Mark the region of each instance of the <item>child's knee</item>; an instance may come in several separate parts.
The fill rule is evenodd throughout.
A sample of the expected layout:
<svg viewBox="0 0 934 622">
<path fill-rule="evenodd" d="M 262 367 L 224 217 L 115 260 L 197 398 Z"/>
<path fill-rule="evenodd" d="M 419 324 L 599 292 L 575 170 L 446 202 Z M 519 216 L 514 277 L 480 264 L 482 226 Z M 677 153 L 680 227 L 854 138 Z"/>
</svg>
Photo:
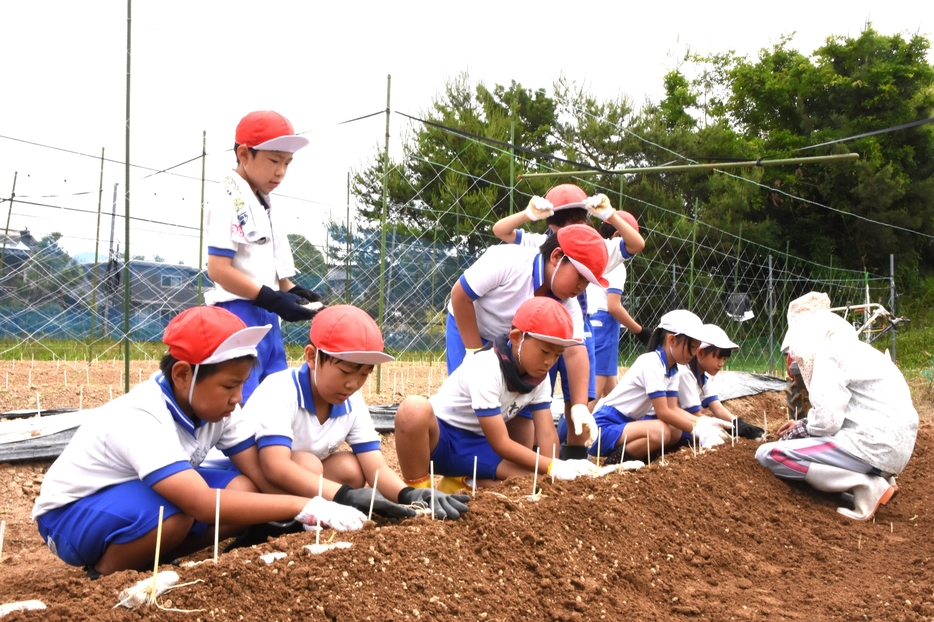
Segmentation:
<svg viewBox="0 0 934 622">
<path fill-rule="evenodd" d="M 407 434 L 419 429 L 424 430 L 434 416 L 433 409 L 430 402 L 425 398 L 421 396 L 409 396 L 403 400 L 398 409 L 395 418 L 395 424 L 394 428 L 396 434 Z"/>
<path fill-rule="evenodd" d="M 259 491 L 254 482 L 245 475 L 242 474 L 235 477 L 229 482 L 225 488 L 225 490 L 233 490 L 249 492 L 259 492 Z"/>
</svg>

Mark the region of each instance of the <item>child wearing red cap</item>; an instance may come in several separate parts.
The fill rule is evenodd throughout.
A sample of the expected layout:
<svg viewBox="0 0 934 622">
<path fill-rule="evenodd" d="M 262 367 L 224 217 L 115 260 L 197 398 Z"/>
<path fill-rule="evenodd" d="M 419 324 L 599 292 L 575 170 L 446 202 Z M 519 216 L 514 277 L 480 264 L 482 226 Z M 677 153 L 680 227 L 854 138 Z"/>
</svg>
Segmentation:
<svg viewBox="0 0 934 622">
<path fill-rule="evenodd" d="M 305 362 L 301 367 L 272 374 L 260 385 L 244 409 L 246 415 L 256 421 L 260 463 L 265 477 L 274 485 L 290 493 L 307 496 L 321 495 L 336 502 L 367 511 L 372 501 L 374 511 L 392 518 L 415 516 L 415 510 L 405 506 L 420 504 L 426 507 L 430 504 L 430 491 L 409 488 L 387 464 L 380 450 L 380 439 L 359 390 L 375 366 L 394 359 L 383 351 L 383 341 L 378 325 L 365 311 L 350 305 L 338 305 L 322 310 L 312 322 L 309 344 L 305 348 Z M 454 519 L 467 510 L 467 497 L 435 493 L 435 515 Z M 338 450 L 345 441 L 350 445 L 351 452 Z M 377 494 L 362 487 L 376 484 Z M 323 490 L 319 490 L 319 477 L 322 473 Z"/>
<path fill-rule="evenodd" d="M 256 359 L 256 346 L 270 327 L 248 327 L 234 315 L 217 307 L 195 307 L 180 314 L 168 323 L 163 339 L 169 350 L 160 363 L 160 373 L 92 413 L 46 474 L 32 513 L 42 537 L 53 553 L 71 565 L 87 567 L 90 578 L 117 571 L 152 567 L 160 506 L 165 508 L 160 542 L 162 554 L 169 559 L 207 546 L 212 542 L 217 490 L 221 488 L 219 537 L 225 538 L 243 529 L 247 524 L 294 519 L 307 525 L 321 523 L 341 530 L 362 528 L 366 516 L 356 510 L 317 498 L 257 492 L 274 490 L 261 475 L 253 428 L 239 411 L 240 391 Z M 200 466 L 207 452 L 215 446 L 229 457 L 235 469 L 213 469 Z"/>
<path fill-rule="evenodd" d="M 588 282 L 606 286 L 607 282 L 602 277 L 607 261 L 606 248 L 596 230 L 586 225 L 568 225 L 542 243 L 539 252 L 516 245 L 501 245 L 488 248 L 473 265 L 466 270 L 452 289 L 446 328 L 446 352 L 449 374 L 461 364 L 467 352 L 475 352 L 498 336 L 510 331 L 509 321 L 522 302 L 534 296 L 548 296 L 558 299 L 571 315 L 574 337 L 583 342 L 585 332 L 581 307 L 575 299 L 584 291 Z M 569 388 L 566 393 L 571 403 L 571 415 L 582 446 L 586 436 L 594 440 L 596 431 L 587 405 L 588 399 L 589 359 L 586 347 L 570 347 L 563 354 L 569 374 Z M 529 441 L 528 434 L 523 434 L 523 441 Z"/>
<path fill-rule="evenodd" d="M 261 380 L 271 373 L 286 369 L 287 363 L 279 325 L 281 321 L 308 321 L 321 305 L 319 295 L 292 283 L 290 279 L 296 272 L 288 240 L 281 228 L 276 226 L 269 195 L 283 180 L 294 153 L 308 144 L 308 139 L 296 135 L 290 122 L 274 111 L 256 111 L 245 116 L 237 126 L 234 147 L 237 160 L 237 168 L 221 182 L 219 191 L 213 200 L 208 202 L 205 229 L 208 254 L 207 273 L 216 285 L 205 293 L 206 304 L 223 307 L 237 315 L 249 326 L 271 325 L 272 329 L 258 346 L 258 361 L 243 389 L 243 401 L 247 400 Z"/>
<path fill-rule="evenodd" d="M 439 487 L 442 491 L 453 492 L 466 486 L 465 477 L 473 475 L 475 459 L 478 485 L 492 485 L 495 480 L 532 474 L 536 470 L 567 480 L 595 472 L 596 467 L 588 461 L 552 459 L 558 441 L 550 408 L 550 384 L 547 372 L 568 346 L 580 346 L 581 338 L 575 336 L 571 316 L 563 305 L 551 297 L 537 295 L 522 302 L 514 314 L 509 330 L 494 337 L 491 344 L 469 357 L 444 381 L 437 394 L 428 399 L 410 395 L 400 405 L 395 418 L 395 442 L 401 470 L 406 484 L 417 488 L 430 486 L 430 462 L 434 462 L 434 472 L 446 476 Z M 542 452 L 539 456 L 526 446 L 511 439 L 506 425 L 526 406 L 532 413 L 535 438 Z"/>
</svg>

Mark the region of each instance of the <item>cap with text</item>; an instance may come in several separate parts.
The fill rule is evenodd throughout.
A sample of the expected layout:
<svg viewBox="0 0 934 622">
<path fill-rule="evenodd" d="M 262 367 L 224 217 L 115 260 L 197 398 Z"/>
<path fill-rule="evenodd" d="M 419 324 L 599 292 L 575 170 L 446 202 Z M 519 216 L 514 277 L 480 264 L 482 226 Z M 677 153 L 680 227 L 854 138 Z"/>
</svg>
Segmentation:
<svg viewBox="0 0 934 622">
<path fill-rule="evenodd" d="M 256 150 L 267 151 L 279 151 L 293 153 L 308 145 L 310 141 L 304 137 L 296 135 L 292 125 L 285 117 L 275 111 L 254 111 L 242 118 L 236 129 L 235 142 Z"/>
<path fill-rule="evenodd" d="M 550 343 L 563 346 L 580 345 L 584 340 L 574 338 L 572 321 L 569 313 L 565 307 L 555 299 L 545 296 L 538 296 L 527 300 L 520 305 L 515 314 L 512 323 L 514 327 L 534 338 Z"/>
</svg>

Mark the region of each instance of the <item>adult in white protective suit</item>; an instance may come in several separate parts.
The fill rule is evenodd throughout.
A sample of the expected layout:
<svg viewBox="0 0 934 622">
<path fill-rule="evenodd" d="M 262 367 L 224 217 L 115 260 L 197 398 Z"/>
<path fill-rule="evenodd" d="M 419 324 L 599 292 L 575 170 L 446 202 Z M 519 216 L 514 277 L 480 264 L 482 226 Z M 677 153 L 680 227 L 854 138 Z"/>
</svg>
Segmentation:
<svg viewBox="0 0 934 622">
<path fill-rule="evenodd" d="M 839 507 L 837 512 L 857 520 L 869 520 L 880 506 L 888 502 L 898 489 L 894 477 L 904 469 L 912 453 L 917 434 L 918 415 L 912 404 L 909 389 L 901 373 L 889 357 L 859 339 L 853 327 L 830 310 L 830 301 L 826 294 L 812 292 L 790 303 L 788 315 L 789 328 L 781 348 L 799 364 L 812 406 L 806 419 L 786 422 L 778 431 L 781 440 L 764 444 L 756 451 L 756 459 L 780 478 L 805 481 L 818 490 L 852 494 L 854 509 Z"/>
</svg>

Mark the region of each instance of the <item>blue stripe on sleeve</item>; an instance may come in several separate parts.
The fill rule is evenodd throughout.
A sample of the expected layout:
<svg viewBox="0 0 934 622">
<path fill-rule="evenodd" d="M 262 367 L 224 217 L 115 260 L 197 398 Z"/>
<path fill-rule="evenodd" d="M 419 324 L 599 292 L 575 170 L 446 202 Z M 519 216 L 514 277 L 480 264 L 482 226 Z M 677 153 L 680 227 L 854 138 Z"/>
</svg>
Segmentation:
<svg viewBox="0 0 934 622">
<path fill-rule="evenodd" d="M 380 451 L 380 442 L 377 440 L 373 441 L 351 445 L 352 452 L 355 454 L 360 454 L 373 451 Z"/>
<path fill-rule="evenodd" d="M 514 231 L 516 236 L 515 239 L 514 244 L 519 245 L 521 244 L 522 240 L 523 231 L 519 229 L 518 229 Z"/>
<path fill-rule="evenodd" d="M 678 395 L 678 391 L 667 391 L 666 394 L 667 397 L 677 397 Z"/>
<path fill-rule="evenodd" d="M 193 468 L 189 462 L 185 461 L 179 461 L 156 470 L 144 477 L 142 481 L 147 485 L 151 487 L 155 484 L 172 475 Z"/>
<path fill-rule="evenodd" d="M 292 445 L 292 441 L 289 437 L 280 435 L 270 435 L 261 437 L 257 441 L 257 445 L 259 449 L 271 446 L 285 446 L 291 449 Z"/>
<path fill-rule="evenodd" d="M 661 397 L 665 397 L 669 394 L 665 391 L 659 391 L 657 392 L 649 393 L 648 396 L 651 399 L 653 399 Z"/>
<path fill-rule="evenodd" d="M 702 407 L 694 405 L 696 406 L 684 407 L 683 409 L 688 412 L 693 414 L 694 413 L 698 412 L 702 409 L 700 408 Z"/>
<path fill-rule="evenodd" d="M 702 401 L 702 405 L 705 409 L 706 408 L 710 405 L 709 404 L 715 401 L 719 401 L 719 397 L 715 395 L 714 396 L 710 396 L 703 400 Z"/>
<path fill-rule="evenodd" d="M 208 248 L 208 255 L 222 256 L 224 257 L 233 258 L 237 251 L 210 246 Z"/>
<path fill-rule="evenodd" d="M 550 410 L 551 406 L 551 402 L 544 402 L 542 403 L 529 405 L 528 407 L 530 411 L 545 410 Z"/>
<path fill-rule="evenodd" d="M 625 245 L 625 241 L 621 239 L 620 242 L 620 248 L 621 254 L 624 259 L 630 259 L 633 255 L 628 252 Z"/>
<path fill-rule="evenodd" d="M 622 295 L 623 292 L 622 289 L 616 288 L 609 288 L 606 290 L 607 294 L 613 294 Z"/>
<path fill-rule="evenodd" d="M 475 413 L 476 413 L 478 417 L 486 417 L 500 415 L 502 410 L 498 407 L 493 408 L 483 409 L 475 409 Z"/>
<path fill-rule="evenodd" d="M 459 282 L 467 295 L 473 300 L 477 300 L 480 296 L 472 290 L 467 281 L 464 275 L 460 275 Z"/>
<path fill-rule="evenodd" d="M 257 443 L 253 437 L 250 437 L 232 447 L 222 450 L 225 456 L 229 457 L 237 454 L 255 445 Z"/>
</svg>

